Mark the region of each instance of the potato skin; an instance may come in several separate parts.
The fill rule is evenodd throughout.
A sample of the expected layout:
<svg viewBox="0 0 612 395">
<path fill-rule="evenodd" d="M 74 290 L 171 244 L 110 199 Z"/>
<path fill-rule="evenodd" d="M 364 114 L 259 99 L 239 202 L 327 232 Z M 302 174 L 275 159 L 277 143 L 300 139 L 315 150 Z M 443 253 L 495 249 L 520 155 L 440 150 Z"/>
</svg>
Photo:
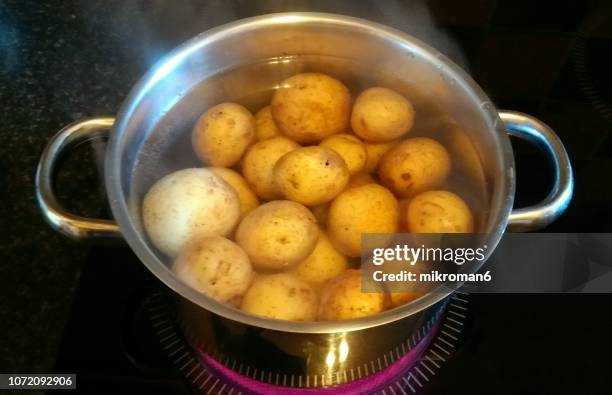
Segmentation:
<svg viewBox="0 0 612 395">
<path fill-rule="evenodd" d="M 252 191 L 244 178 L 237 172 L 231 169 L 225 168 L 210 168 L 214 173 L 220 177 L 233 188 L 236 193 L 240 203 L 240 217 L 242 218 L 249 212 L 260 205 L 259 199 L 256 194 Z"/>
<path fill-rule="evenodd" d="M 348 260 L 344 255 L 334 248 L 324 231 L 320 230 L 317 243 L 313 251 L 307 258 L 302 261 L 293 269 L 293 273 L 305 281 L 315 285 L 319 285 L 330 279 L 331 279 L 348 269 Z"/>
<path fill-rule="evenodd" d="M 142 201 L 142 219 L 145 230 L 152 243 L 165 254 L 171 257 L 177 256 L 183 247 L 191 240 L 207 236 L 218 235 L 226 236 L 233 230 L 238 221 L 240 214 L 240 205 L 237 195 L 231 187 L 211 170 L 202 168 L 181 169 L 158 180 L 149 190 Z"/>
<path fill-rule="evenodd" d="M 406 139 L 390 150 L 382 157 L 378 169 L 379 180 L 399 197 L 412 197 L 422 192 L 438 188 L 445 180 L 451 169 L 451 161 L 447 150 L 434 139 L 423 137 Z"/>
<path fill-rule="evenodd" d="M 237 103 L 220 103 L 206 111 L 197 121 L 192 132 L 192 144 L 196 153 L 201 160 L 210 165 L 220 167 L 229 167 L 238 163 L 246 150 L 255 141 L 255 123 L 252 114 L 244 107 Z"/>
<path fill-rule="evenodd" d="M 388 301 L 388 296 L 383 293 L 367 293 L 361 292 L 361 270 L 351 269 L 344 272 L 335 278 L 326 283 L 321 291 L 318 313 L 318 319 L 323 321 L 342 320 L 358 318 L 373 315 L 382 311 L 387 307 Z"/>
<path fill-rule="evenodd" d="M 311 206 L 325 203 L 330 201 L 344 189 L 349 180 L 349 172 L 343 159 L 334 151 L 328 148 L 316 146 L 310 146 L 297 149 L 286 154 L 278 160 L 274 168 L 274 182 L 285 198 L 302 204 Z"/>
<path fill-rule="evenodd" d="M 351 257 L 359 257 L 361 253 L 361 233 L 396 233 L 398 226 L 398 202 L 391 192 L 379 184 L 369 184 L 345 190 L 331 203 L 327 223 L 327 227 L 330 238 L 336 247 L 343 253 Z"/>
<path fill-rule="evenodd" d="M 407 226 L 409 232 L 418 233 L 471 233 L 474 229 L 474 221 L 473 216 L 469 207 L 461 198 L 452 192 L 440 190 L 424 192 L 414 197 L 410 202 L 408 206 L 406 222 Z"/>
<path fill-rule="evenodd" d="M 213 236 L 193 241 L 178 257 L 175 261 L 172 269 L 179 279 L 200 292 L 220 302 L 227 302 L 244 294 L 250 286 L 253 276 L 252 266 L 247 255 L 237 244 L 226 238 L 218 236 Z"/>
<path fill-rule="evenodd" d="M 367 154 L 367 159 L 366 163 L 364 167 L 364 171 L 369 172 L 374 172 L 377 168 L 381 158 L 388 151 L 399 142 L 396 140 L 392 140 L 394 141 L 379 143 L 373 143 L 365 142 L 364 144 Z"/>
<path fill-rule="evenodd" d="M 374 87 L 363 91 L 357 98 L 354 103 L 351 117 L 351 127 L 355 134 L 366 141 L 375 142 L 384 142 L 393 140 L 409 132 L 414 123 L 415 113 L 413 106 L 406 98 L 390 89 L 379 87 Z"/>
<path fill-rule="evenodd" d="M 277 319 L 285 320 L 306 321 L 312 321 L 316 320 L 318 300 L 316 292 L 309 284 L 293 275 L 286 273 L 280 273 L 269 275 L 261 275 L 256 278 L 251 286 L 244 296 L 242 302 L 241 309 L 247 312 L 261 316 Z"/>
<path fill-rule="evenodd" d="M 350 113 L 351 99 L 348 88 L 340 81 L 324 74 L 318 73 L 301 73 L 293 76 L 285 80 L 274 94 L 271 103 L 271 112 L 276 124 L 284 135 L 301 144 L 310 144 L 317 143 L 328 136 L 348 130 Z"/>
<path fill-rule="evenodd" d="M 259 270 L 268 271 L 277 271 L 285 269 L 303 260 L 314 250 L 318 237 L 318 229 L 315 218 L 309 210 L 301 204 L 285 200 L 267 202 L 252 211 L 241 222 L 236 233 L 236 240 L 249 256 L 254 267 Z"/>
<path fill-rule="evenodd" d="M 258 141 L 262 141 L 274 137 L 281 136 L 281 132 L 276 125 L 272 117 L 270 106 L 266 106 L 261 109 L 255 114 L 256 136 Z"/>
<path fill-rule="evenodd" d="M 282 194 L 274 182 L 274 174 L 273 170 L 275 165 L 280 158 L 286 154 L 298 148 L 298 144 L 284 137 L 275 137 L 257 143 L 250 147 L 244 157 L 242 164 L 242 172 L 249 185 L 256 194 L 261 198 L 265 200 L 270 200 L 282 198 Z"/>
<path fill-rule="evenodd" d="M 357 138 L 349 134 L 337 134 L 325 138 L 319 145 L 333 150 L 340 155 L 345 162 L 351 175 L 358 173 L 363 169 L 367 161 L 367 152 L 362 142 Z"/>
</svg>

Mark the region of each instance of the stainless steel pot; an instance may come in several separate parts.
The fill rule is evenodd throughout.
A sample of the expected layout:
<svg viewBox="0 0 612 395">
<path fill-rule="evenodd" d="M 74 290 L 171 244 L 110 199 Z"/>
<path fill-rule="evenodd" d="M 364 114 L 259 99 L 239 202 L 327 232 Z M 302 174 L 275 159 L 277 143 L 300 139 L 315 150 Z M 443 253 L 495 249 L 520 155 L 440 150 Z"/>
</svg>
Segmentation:
<svg viewBox="0 0 612 395">
<path fill-rule="evenodd" d="M 288 322 L 254 316 L 208 298 L 179 281 L 147 241 L 141 228 L 139 205 L 148 185 L 168 171 L 191 164 L 180 154 L 169 165 L 163 154 L 175 147 L 181 147 L 181 139 L 200 113 L 220 97 L 268 89 L 296 70 L 282 66 L 294 59 L 307 59 L 302 64 L 305 68 L 338 74 L 351 79 L 351 67 L 365 67 L 393 77 L 408 86 L 417 86 L 464 129 L 476 151 L 484 172 L 488 208 L 481 222 L 491 253 L 505 230 L 526 231 L 546 226 L 564 211 L 571 199 L 573 187 L 572 171 L 566 151 L 555 133 L 541 121 L 519 112 L 498 111 L 469 75 L 433 48 L 399 31 L 367 21 L 338 15 L 309 13 L 270 14 L 238 21 L 208 31 L 183 44 L 164 58 L 134 86 L 116 118 L 87 119 L 67 126 L 53 138 L 41 158 L 36 177 L 37 198 L 45 218 L 57 230 L 75 239 L 106 238 L 123 238 L 152 273 L 177 294 L 181 303 L 180 314 L 192 338 L 223 352 L 230 352 L 229 344 L 247 336 L 263 343 L 272 352 L 283 352 L 300 360 L 304 375 L 326 371 L 325 356 L 342 342 L 348 345 L 350 356 L 345 362 L 345 368 L 365 363 L 375 355 L 381 355 L 435 320 L 448 293 L 433 292 L 411 303 L 371 317 L 340 322 Z M 66 212 L 54 197 L 52 181 L 58 155 L 76 142 L 110 132 L 105 163 L 105 184 L 115 222 L 81 217 Z M 528 140 L 542 148 L 554 166 L 554 186 L 547 199 L 532 207 L 513 209 L 515 185 L 514 160 L 508 134 Z M 215 79 L 221 72 L 257 64 L 275 64 L 279 67 L 248 68 L 229 79 Z M 234 351 L 235 357 L 240 359 L 240 351 Z"/>
</svg>

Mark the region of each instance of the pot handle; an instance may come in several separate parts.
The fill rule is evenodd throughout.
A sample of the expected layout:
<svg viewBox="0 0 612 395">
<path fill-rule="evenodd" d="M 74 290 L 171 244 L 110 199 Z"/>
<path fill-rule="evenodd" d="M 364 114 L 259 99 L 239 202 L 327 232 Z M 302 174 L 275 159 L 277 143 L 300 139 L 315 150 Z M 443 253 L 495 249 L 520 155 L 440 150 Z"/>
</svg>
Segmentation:
<svg viewBox="0 0 612 395">
<path fill-rule="evenodd" d="M 117 238 L 122 236 L 118 226 L 113 221 L 101 219 L 86 218 L 67 212 L 56 199 L 53 187 L 57 164 L 63 153 L 69 148 L 79 143 L 104 136 L 108 134 L 114 122 L 114 117 L 100 117 L 87 119 L 75 122 L 63 128 L 50 141 L 42 154 L 37 168 L 35 177 L 36 199 L 46 221 L 56 230 L 76 240 L 102 237 L 107 238 Z"/>
<path fill-rule="evenodd" d="M 522 232 L 540 229 L 548 225 L 558 218 L 565 210 L 569 204 L 572 197 L 574 184 L 572 169 L 568 155 L 560 139 L 550 127 L 532 116 L 519 112 L 502 110 L 498 113 L 507 131 L 510 135 L 518 137 L 533 143 L 545 152 L 554 165 L 554 182 L 552 190 L 543 201 L 535 205 L 523 208 L 515 209 L 510 214 L 508 224 L 508 230 L 512 232 Z"/>
</svg>

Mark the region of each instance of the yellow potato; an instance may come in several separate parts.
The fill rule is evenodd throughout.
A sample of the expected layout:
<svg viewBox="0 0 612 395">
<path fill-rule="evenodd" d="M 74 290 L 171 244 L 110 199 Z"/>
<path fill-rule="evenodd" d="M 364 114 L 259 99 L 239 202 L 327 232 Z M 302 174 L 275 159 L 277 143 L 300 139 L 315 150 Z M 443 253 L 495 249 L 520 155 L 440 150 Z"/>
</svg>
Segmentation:
<svg viewBox="0 0 612 395">
<path fill-rule="evenodd" d="M 233 188 L 237 195 L 240 203 L 240 217 L 242 218 L 249 212 L 261 204 L 256 194 L 251 190 L 246 181 L 240 174 L 233 170 L 226 168 L 211 168 L 215 174 L 219 176 Z"/>
<path fill-rule="evenodd" d="M 252 114 L 241 105 L 233 103 L 222 103 L 211 108 L 199 118 L 192 132 L 192 142 L 195 152 L 204 162 L 216 167 L 229 167 L 238 163 L 246 150 L 255 141 L 255 123 Z"/>
<path fill-rule="evenodd" d="M 351 99 L 349 91 L 343 83 L 322 73 L 301 73 L 293 76 L 284 81 L 279 89 L 274 93 L 271 103 L 271 112 L 276 124 L 284 135 L 302 144 L 309 144 L 316 143 L 328 136 L 346 131 L 349 123 Z"/>
<path fill-rule="evenodd" d="M 379 143 L 371 143 L 365 142 L 364 144 L 367 154 L 367 161 L 364 167 L 364 171 L 369 172 L 374 172 L 377 168 L 381 158 L 388 151 L 399 141 L 395 140 L 394 141 Z"/>
<path fill-rule="evenodd" d="M 398 225 L 398 204 L 396 199 L 389 190 L 377 184 L 369 184 L 345 190 L 331 203 L 327 224 L 329 236 L 336 247 L 346 255 L 353 257 L 361 256 L 361 233 L 393 233 L 397 231 Z"/>
<path fill-rule="evenodd" d="M 318 299 L 315 291 L 309 284 L 293 275 L 286 273 L 280 273 L 269 275 L 261 275 L 256 278 L 251 286 L 244 296 L 242 302 L 241 309 L 247 312 L 261 316 L 283 320 L 312 321 L 316 320 Z"/>
<path fill-rule="evenodd" d="M 228 302 L 244 294 L 250 286 L 253 276 L 252 266 L 246 253 L 235 243 L 228 239 L 218 236 L 211 236 L 192 242 L 177 258 L 172 269 L 179 279 L 200 292 L 220 302 Z"/>
<path fill-rule="evenodd" d="M 369 293 L 361 292 L 361 274 L 360 270 L 351 269 L 344 272 L 335 278 L 327 282 L 324 286 L 321 292 L 318 313 L 319 320 L 327 321 L 353 319 L 373 315 L 382 311 L 387 307 L 388 301 L 388 296 L 383 293 Z"/>
<path fill-rule="evenodd" d="M 348 269 L 348 259 L 341 253 L 335 249 L 324 232 L 320 230 L 318 240 L 314 250 L 306 259 L 301 262 L 293 269 L 293 273 L 303 280 L 313 284 L 318 285 L 338 275 Z"/>
<path fill-rule="evenodd" d="M 376 181 L 370 174 L 366 173 L 357 173 L 351 177 L 345 189 L 348 189 L 365 185 L 369 184 L 373 184 L 377 183 Z"/>
<path fill-rule="evenodd" d="M 407 216 L 406 220 L 408 231 L 415 233 L 471 233 L 474 229 L 474 220 L 470 209 L 466 203 L 458 196 L 451 192 L 440 190 L 435 190 L 421 193 L 413 198 L 408 205 Z"/>
<path fill-rule="evenodd" d="M 274 182 L 285 198 L 307 205 L 316 205 L 325 203 L 331 200 L 344 189 L 349 179 L 349 172 L 343 159 L 334 151 L 325 147 L 312 146 L 297 149 L 288 153 L 278 160 L 274 168 Z"/>
<path fill-rule="evenodd" d="M 219 235 L 225 236 L 232 232 L 239 219 L 240 213 L 240 205 L 239 200 L 233 188 L 211 170 L 202 168 L 192 168 L 174 172 L 160 179 L 152 186 L 143 199 L 142 208 L 142 219 L 145 230 L 152 243 L 161 251 L 168 256 L 175 257 L 189 241 L 206 236 Z"/>
<path fill-rule="evenodd" d="M 384 142 L 393 140 L 409 132 L 414 123 L 415 112 L 413 106 L 406 98 L 392 90 L 385 88 L 375 87 L 366 90 L 359 95 L 354 103 L 351 118 L 351 127 L 355 134 L 366 141 L 377 142 Z"/>
<path fill-rule="evenodd" d="M 391 307 L 397 307 L 404 304 L 408 303 L 421 297 L 423 294 L 416 292 L 391 292 L 390 295 Z"/>
<path fill-rule="evenodd" d="M 319 145 L 333 150 L 339 154 L 345 162 L 351 175 L 358 173 L 364 168 L 367 160 L 367 152 L 362 142 L 357 138 L 349 134 L 337 134 L 325 138 Z"/>
<path fill-rule="evenodd" d="M 270 106 L 266 106 L 257 112 L 255 116 L 256 132 L 257 140 L 260 141 L 268 139 L 274 137 L 281 136 L 281 132 L 276 125 L 272 117 Z"/>
<path fill-rule="evenodd" d="M 435 140 L 424 137 L 418 137 L 405 140 L 398 144 L 384 155 L 379 163 L 378 174 L 382 183 L 400 197 L 411 197 L 422 192 L 438 188 L 445 180 L 451 169 L 451 161 L 447 150 Z"/>
<path fill-rule="evenodd" d="M 246 180 L 254 192 L 261 198 L 265 200 L 271 200 L 281 198 L 282 194 L 275 184 L 273 170 L 275 165 L 280 158 L 289 152 L 299 148 L 298 144 L 284 137 L 274 137 L 257 143 L 250 147 L 244 157 L 242 164 L 242 172 Z"/>
<path fill-rule="evenodd" d="M 255 268 L 260 270 L 279 271 L 298 263 L 307 257 L 314 250 L 318 237 L 318 229 L 315 218 L 307 208 L 298 203 L 282 200 L 265 203 L 252 211 L 241 222 L 236 233 L 236 241 L 246 252 Z"/>
</svg>

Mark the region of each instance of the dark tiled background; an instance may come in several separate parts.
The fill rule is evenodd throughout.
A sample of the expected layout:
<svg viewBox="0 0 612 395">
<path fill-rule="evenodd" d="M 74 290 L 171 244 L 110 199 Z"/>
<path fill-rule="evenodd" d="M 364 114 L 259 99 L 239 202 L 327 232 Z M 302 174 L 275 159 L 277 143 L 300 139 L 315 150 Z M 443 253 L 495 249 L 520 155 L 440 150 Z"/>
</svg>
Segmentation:
<svg viewBox="0 0 612 395">
<path fill-rule="evenodd" d="M 162 55 L 181 42 L 206 29 L 242 17 L 276 11 L 307 10 L 334 12 L 372 19 L 402 29 L 434 45 L 465 67 L 499 106 L 533 114 L 552 126 L 565 142 L 575 167 L 576 196 L 567 213 L 547 231 L 594 232 L 611 231 L 612 170 L 612 3 L 605 1 L 510 1 L 480 0 L 411 2 L 407 1 L 307 1 L 303 0 L 219 1 L 38 1 L 0 0 L 0 95 L 1 115 L 0 138 L 0 255 L 0 371 L 49 371 L 83 264 L 87 264 L 88 246 L 65 240 L 48 229 L 40 220 L 33 198 L 33 174 L 38 157 L 51 135 L 65 124 L 85 116 L 115 113 L 130 87 Z M 90 215 L 97 214 L 103 205 L 93 152 L 81 152 L 70 159 L 61 176 L 65 185 L 60 197 L 71 209 Z M 518 206 L 535 202 L 546 194 L 549 178 L 545 161 L 530 147 L 517 142 Z"/>
</svg>

